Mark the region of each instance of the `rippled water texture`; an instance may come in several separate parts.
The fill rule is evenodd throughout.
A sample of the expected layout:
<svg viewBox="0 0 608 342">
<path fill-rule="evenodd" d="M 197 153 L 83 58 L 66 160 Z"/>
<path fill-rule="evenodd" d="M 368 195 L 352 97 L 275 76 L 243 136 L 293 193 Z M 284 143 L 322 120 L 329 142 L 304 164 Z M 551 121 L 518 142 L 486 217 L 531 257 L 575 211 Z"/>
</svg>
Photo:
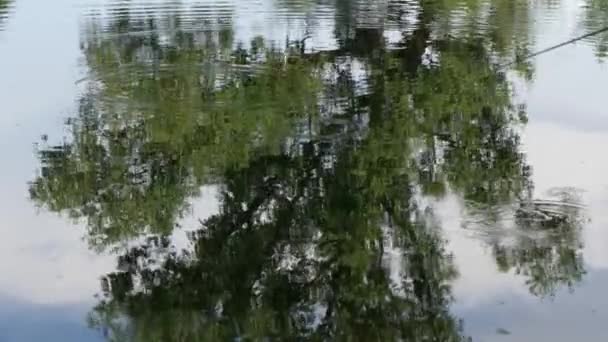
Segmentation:
<svg viewBox="0 0 608 342">
<path fill-rule="evenodd" d="M 8 18 L 11 13 L 13 5 L 12 1 L 10 0 L 3 0 L 1 1 L 0 2 L 0 31 L 2 31 L 4 27 L 4 21 Z"/>
<path fill-rule="evenodd" d="M 6 163 L 0 178 L 0 342 L 25 341 L 528 341 L 605 341 L 608 301 L 604 290 L 608 284 L 608 159 L 603 147 L 608 145 L 608 55 L 608 30 L 528 59 L 537 51 L 608 26 L 608 0 L 466 0 L 425 1 L 307 0 L 204 1 L 0 0 L 0 143 Z"/>
</svg>

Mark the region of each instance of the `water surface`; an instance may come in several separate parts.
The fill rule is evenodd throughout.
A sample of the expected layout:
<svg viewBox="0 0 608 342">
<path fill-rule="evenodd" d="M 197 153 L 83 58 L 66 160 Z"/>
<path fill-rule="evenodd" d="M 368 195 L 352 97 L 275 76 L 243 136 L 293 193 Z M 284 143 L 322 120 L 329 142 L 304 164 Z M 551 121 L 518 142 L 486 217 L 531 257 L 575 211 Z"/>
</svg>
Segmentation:
<svg viewBox="0 0 608 342">
<path fill-rule="evenodd" d="M 74 1 L 0 0 L 0 140 L 7 164 L 0 178 L 3 247 L 0 252 L 0 341 L 213 341 L 236 340 L 487 341 L 604 341 L 608 304 L 603 290 L 608 284 L 607 175 L 606 139 L 607 32 L 531 59 L 522 56 L 608 25 L 608 2 L 601 0 L 512 1 L 494 0 L 457 1 L 271 0 L 247 1 Z"/>
</svg>

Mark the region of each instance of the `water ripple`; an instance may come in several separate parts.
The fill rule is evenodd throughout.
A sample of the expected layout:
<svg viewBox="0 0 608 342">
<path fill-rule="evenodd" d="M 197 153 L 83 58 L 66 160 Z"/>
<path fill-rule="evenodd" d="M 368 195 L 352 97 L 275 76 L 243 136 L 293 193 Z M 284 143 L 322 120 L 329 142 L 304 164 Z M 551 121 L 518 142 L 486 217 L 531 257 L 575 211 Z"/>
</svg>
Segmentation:
<svg viewBox="0 0 608 342">
<path fill-rule="evenodd" d="M 0 31 L 4 31 L 6 23 L 9 17 L 12 13 L 14 9 L 14 2 L 11 0 L 0 0 Z"/>
</svg>

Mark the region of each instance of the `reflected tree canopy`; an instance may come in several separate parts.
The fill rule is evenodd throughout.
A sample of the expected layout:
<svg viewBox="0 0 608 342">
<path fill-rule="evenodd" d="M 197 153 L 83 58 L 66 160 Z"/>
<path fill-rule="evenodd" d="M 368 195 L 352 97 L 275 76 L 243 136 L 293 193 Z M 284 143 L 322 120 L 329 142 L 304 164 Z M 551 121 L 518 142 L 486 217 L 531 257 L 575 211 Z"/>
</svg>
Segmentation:
<svg viewBox="0 0 608 342">
<path fill-rule="evenodd" d="M 191 234 L 194 251 L 170 254 L 158 265 L 140 264 L 140 260 L 149 260 L 152 248 L 148 245 L 133 248 L 120 258 L 124 272 L 113 273 L 104 279 L 106 290 L 104 298 L 91 317 L 95 325 L 117 328 L 117 312 L 131 318 L 121 329 L 112 329 L 110 336 L 128 335 L 132 340 L 224 340 L 238 338 L 256 340 L 265 338 L 282 339 L 306 338 L 312 340 L 391 340 L 395 339 L 457 341 L 462 340 L 460 323 L 448 314 L 449 288 L 447 283 L 455 274 L 441 241 L 412 201 L 408 189 L 387 191 L 370 188 L 368 183 L 381 177 L 395 187 L 407 185 L 407 177 L 396 168 L 386 178 L 372 173 L 353 174 L 350 163 L 338 161 L 332 169 L 324 169 L 322 159 L 311 148 L 302 157 L 295 159 L 283 157 L 264 157 L 237 171 L 228 171 L 221 197 L 221 213 L 206 220 L 202 229 Z M 357 159 L 362 152 L 344 155 L 345 159 Z"/>
<path fill-rule="evenodd" d="M 590 32 L 593 31 L 608 27 L 608 1 L 604 0 L 587 0 L 585 3 L 585 7 L 583 25 L 586 30 Z M 596 45 L 596 53 L 599 58 L 603 59 L 608 57 L 608 31 L 606 31 L 590 38 L 590 39 L 594 41 Z"/>
<path fill-rule="evenodd" d="M 518 231 L 516 241 L 511 244 L 502 244 L 495 243 L 493 247 L 499 269 L 503 271 L 513 270 L 517 273 L 525 276 L 531 293 L 541 296 L 552 296 L 561 285 L 565 285 L 571 290 L 582 278 L 585 273 L 584 264 L 582 258 L 582 239 L 580 235 L 582 226 L 585 220 L 581 206 L 577 204 L 575 193 L 569 189 L 555 189 L 556 200 L 533 201 L 522 204 L 515 214 L 515 221 Z"/>
<path fill-rule="evenodd" d="M 170 44 L 158 44 L 158 31 L 145 31 L 141 35 L 120 33 L 125 25 L 127 32 L 135 32 L 143 23 L 120 22 L 110 24 L 110 29 L 118 31 L 114 39 L 101 40 L 93 33 L 83 48 L 96 83 L 89 86 L 80 102 L 78 118 L 70 119 L 71 138 L 68 143 L 40 150 L 39 154 L 43 164 L 42 175 L 31 187 L 32 199 L 54 211 L 68 211 L 72 217 L 85 217 L 88 222 L 90 239 L 96 245 L 105 245 L 147 232 L 168 234 L 185 208 L 187 199 L 195 196 L 201 185 L 218 181 L 218 170 L 246 165 L 251 157 L 260 154 L 276 154 L 281 152 L 283 138 L 291 133 L 294 120 L 314 114 L 319 83 L 315 63 L 296 58 L 284 63 L 275 52 L 265 49 L 260 40 L 250 53 L 239 49 L 222 52 L 230 41 L 230 31 L 221 31 L 213 38 L 208 31 L 198 35 L 178 32 Z M 206 39 L 204 47 L 195 43 L 195 39 Z M 224 52 L 226 61 L 216 60 Z M 260 58 L 263 63 L 245 61 Z"/>
<path fill-rule="evenodd" d="M 13 5 L 13 0 L 0 0 L 0 31 L 2 31 L 10 14 Z"/>
<path fill-rule="evenodd" d="M 451 282 L 457 275 L 437 220 L 423 204 L 425 198 L 442 198 L 451 191 L 475 209 L 531 203 L 531 172 L 520 149 L 519 129 L 526 121 L 525 108 L 514 103 L 512 86 L 502 62 L 529 49 L 528 8 L 524 2 L 424 2 L 414 9 L 393 1 L 377 4 L 336 0 L 333 20 L 336 48 L 316 50 L 306 37 L 278 42 L 259 36 L 248 42 L 236 41 L 230 17 L 205 22 L 205 29 L 191 30 L 178 15 L 131 16 L 129 7 L 117 9 L 106 19 L 91 19 L 82 36 L 82 50 L 90 73 L 84 82 L 77 115 L 67 121 L 71 134 L 63 144 L 40 146 L 41 173 L 30 185 L 31 198 L 41 207 L 86 221 L 88 241 L 98 249 L 113 247 L 146 235 L 150 239 L 120 249 L 117 271 L 103 277 L 101 299 L 89 320 L 112 340 L 163 341 L 258 340 L 262 339 L 454 341 L 467 340 L 461 322 L 450 314 Z M 545 239 L 519 240 L 513 248 L 495 244 L 496 263 L 504 270 L 514 268 L 530 277 L 532 293 L 543 294 L 581 280 L 580 239 L 568 220 L 557 222 Z M 170 239 L 178 221 L 203 185 L 219 185 L 220 212 L 189 228 L 190 250 L 177 250 Z M 313 12 L 316 2 L 302 6 L 285 1 L 280 6 Z M 538 220 L 520 219 L 521 229 L 536 230 Z M 518 71 L 531 78 L 530 66 L 515 65 Z M 390 29 L 400 32 L 396 42 L 385 37 Z M 464 5 L 466 16 L 457 15 Z"/>
</svg>

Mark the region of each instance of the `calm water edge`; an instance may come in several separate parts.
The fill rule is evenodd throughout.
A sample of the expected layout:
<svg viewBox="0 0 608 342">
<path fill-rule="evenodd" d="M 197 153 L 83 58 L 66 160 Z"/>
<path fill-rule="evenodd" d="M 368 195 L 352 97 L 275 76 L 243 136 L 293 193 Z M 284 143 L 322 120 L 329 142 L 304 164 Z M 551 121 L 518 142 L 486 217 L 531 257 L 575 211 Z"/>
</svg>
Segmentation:
<svg viewBox="0 0 608 342">
<path fill-rule="evenodd" d="M 55 0 L 0 0 L 0 148 L 6 157 L 0 181 L 0 342 L 54 341 L 607 341 L 608 333 L 608 153 L 608 31 L 527 60 L 524 56 L 608 25 L 608 0 Z"/>
</svg>

